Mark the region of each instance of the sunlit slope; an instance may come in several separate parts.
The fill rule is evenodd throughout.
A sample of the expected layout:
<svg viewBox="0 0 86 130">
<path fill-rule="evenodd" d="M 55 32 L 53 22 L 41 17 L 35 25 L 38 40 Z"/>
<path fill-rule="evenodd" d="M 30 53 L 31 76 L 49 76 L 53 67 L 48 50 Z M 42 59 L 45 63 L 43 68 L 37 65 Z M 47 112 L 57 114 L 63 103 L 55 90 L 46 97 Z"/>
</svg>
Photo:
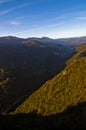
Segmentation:
<svg viewBox="0 0 86 130">
<path fill-rule="evenodd" d="M 68 108 L 73 106 L 77 106 L 78 104 L 86 101 L 86 44 L 84 44 L 76 48 L 76 52 L 77 52 L 67 63 L 67 65 L 65 69 L 60 73 L 53 78 L 53 79 L 46 82 L 40 89 L 35 92 L 21 105 L 16 109 L 14 113 L 28 113 L 36 110 L 37 112 L 43 115 L 49 115 L 56 114 L 62 112 Z"/>
</svg>

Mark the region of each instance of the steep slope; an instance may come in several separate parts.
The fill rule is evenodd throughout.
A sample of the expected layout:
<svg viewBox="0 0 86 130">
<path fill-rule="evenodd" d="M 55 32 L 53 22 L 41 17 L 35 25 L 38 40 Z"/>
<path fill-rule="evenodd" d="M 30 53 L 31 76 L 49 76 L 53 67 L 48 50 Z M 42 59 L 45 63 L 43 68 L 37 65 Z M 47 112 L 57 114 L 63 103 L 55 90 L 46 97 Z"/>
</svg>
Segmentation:
<svg viewBox="0 0 86 130">
<path fill-rule="evenodd" d="M 0 128 L 1 130 L 8 129 L 13 129 L 30 130 L 58 130 L 58 129 L 63 130 L 69 129 L 70 130 L 74 130 L 78 129 L 83 130 L 81 129 L 85 130 L 86 128 L 86 118 L 85 114 L 86 110 L 86 102 L 82 102 L 84 103 L 81 103 L 76 106 L 69 108 L 63 112 L 61 113 L 50 116 L 42 116 L 38 114 L 36 114 L 36 111 L 28 114 L 21 114 L 9 115 L 11 114 L 0 115 Z"/>
<path fill-rule="evenodd" d="M 0 90 L 0 93 L 4 93 L 3 94 L 0 98 L 0 111 L 2 112 L 5 110 L 12 104 L 18 100 L 25 95 L 29 95 L 36 90 L 47 80 L 52 78 L 55 74 L 60 72 L 65 66 L 65 62 L 72 56 L 74 52 L 74 48 L 68 47 L 62 45 L 58 45 L 53 43 L 45 42 L 47 43 L 42 43 L 35 40 L 30 40 L 30 41 L 13 37 L 3 37 L 0 43 L 0 68 L 4 70 L 8 73 L 8 77 L 10 78 L 11 82 L 8 83 L 5 87 L 7 91 L 7 93 L 1 92 L 4 90 Z"/>
<path fill-rule="evenodd" d="M 77 53 L 67 62 L 67 64 L 66 68 L 51 80 L 47 81 L 41 88 L 34 93 L 21 105 L 16 109 L 14 113 L 28 113 L 33 111 L 37 111 L 38 114 L 45 115 L 51 115 L 61 113 L 68 109 L 68 108 L 76 106 L 80 103 L 86 102 L 86 66 L 86 44 L 84 44 L 76 48 Z M 77 120 L 81 120 L 79 119 L 78 118 L 77 111 L 74 112 L 74 116 Z M 86 120 L 85 116 L 86 114 L 83 114 L 83 121 L 86 121 L 85 118 Z M 84 113 L 86 113 L 86 105 L 83 109 Z M 70 119 L 70 115 L 69 118 L 67 119 Z M 79 110 L 78 112 L 80 112 Z M 81 114 L 80 116 L 82 116 Z"/>
</svg>

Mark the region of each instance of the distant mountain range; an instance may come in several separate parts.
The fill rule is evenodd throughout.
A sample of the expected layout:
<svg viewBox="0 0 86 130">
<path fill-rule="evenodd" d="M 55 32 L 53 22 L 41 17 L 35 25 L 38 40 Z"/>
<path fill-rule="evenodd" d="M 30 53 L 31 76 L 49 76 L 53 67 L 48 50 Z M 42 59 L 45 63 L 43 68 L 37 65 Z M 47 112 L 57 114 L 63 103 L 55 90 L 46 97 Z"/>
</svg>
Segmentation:
<svg viewBox="0 0 86 130">
<path fill-rule="evenodd" d="M 39 42 L 44 42 L 42 43 L 46 42 L 49 43 L 47 42 L 52 43 L 52 42 L 55 43 L 69 45 L 74 44 L 72 45 L 76 44 L 76 45 L 81 43 L 85 43 L 86 41 L 86 36 L 81 37 L 67 38 L 66 38 L 52 39 L 47 37 L 37 38 L 38 37 L 26 38 L 20 38 L 12 36 L 8 36 L 4 37 L 0 37 L 0 43 L 23 43 L 28 41 L 35 40 Z"/>
<path fill-rule="evenodd" d="M 0 82 L 1 80 L 0 94 L 1 92 L 0 99 L 0 111 L 2 112 L 8 108 L 8 106 L 25 95 L 29 95 L 28 96 L 31 94 L 41 86 L 45 81 L 50 79 L 56 74 L 60 72 L 65 66 L 66 61 L 75 53 L 75 50 L 73 46 L 69 46 L 58 44 L 54 42 L 49 42 L 49 40 L 48 38 L 42 38 L 39 40 L 33 38 L 23 39 L 15 37 L 9 36 L 7 37 L 1 37 L 0 40 L 0 66 L 1 74 L 0 72 L 1 77 Z M 46 42 L 44 42 L 45 39 Z M 47 42 L 46 39 L 48 40 Z"/>
<path fill-rule="evenodd" d="M 9 129 L 29 129 L 33 130 L 38 129 L 36 130 L 61 129 L 63 130 L 68 129 L 72 130 L 77 129 L 86 129 L 86 90 L 86 37 L 73 38 L 57 39 L 51 39 L 47 37 L 37 38 L 19 38 L 11 36 L 5 37 L 0 37 L 0 113 L 6 113 L 1 115 L 0 116 L 0 130 Z M 12 113 L 9 112 L 13 111 Z M 9 113 L 11 114 L 5 114 Z"/>
</svg>

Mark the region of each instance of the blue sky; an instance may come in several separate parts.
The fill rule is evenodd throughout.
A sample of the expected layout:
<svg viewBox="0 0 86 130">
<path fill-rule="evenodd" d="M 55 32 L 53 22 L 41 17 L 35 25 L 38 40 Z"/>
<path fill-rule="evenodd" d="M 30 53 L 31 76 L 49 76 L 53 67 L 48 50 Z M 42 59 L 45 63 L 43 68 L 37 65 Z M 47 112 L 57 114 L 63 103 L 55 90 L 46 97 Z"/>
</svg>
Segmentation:
<svg viewBox="0 0 86 130">
<path fill-rule="evenodd" d="M 27 37 L 41 37 L 45 36 L 53 38 L 60 38 L 82 36 L 86 36 L 86 0 L 0 0 L 0 36 L 6 36 L 10 35 L 15 36 L 26 38 Z"/>
</svg>

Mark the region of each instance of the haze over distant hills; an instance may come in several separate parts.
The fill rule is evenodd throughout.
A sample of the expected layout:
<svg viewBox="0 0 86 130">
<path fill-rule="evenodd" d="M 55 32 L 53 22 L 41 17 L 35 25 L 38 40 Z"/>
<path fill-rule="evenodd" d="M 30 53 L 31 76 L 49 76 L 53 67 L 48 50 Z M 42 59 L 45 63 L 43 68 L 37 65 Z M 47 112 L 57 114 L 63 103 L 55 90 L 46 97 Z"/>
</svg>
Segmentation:
<svg viewBox="0 0 86 130">
<path fill-rule="evenodd" d="M 6 129 L 9 127 L 12 129 L 15 128 L 22 128 L 22 122 L 24 125 L 24 129 L 31 128 L 44 129 L 48 130 L 48 127 L 53 129 L 56 128 L 71 128 L 71 130 L 77 128 L 86 128 L 85 124 L 86 118 L 84 113 L 86 113 L 86 100 L 85 96 L 86 90 L 86 70 L 86 37 L 73 38 L 61 39 L 51 39 L 47 37 L 37 38 L 30 38 L 24 39 L 11 36 L 5 37 L 0 37 L 0 113 L 9 113 L 15 109 L 16 109 L 12 114 L 16 115 L 10 115 L 0 116 L 1 121 L 0 126 L 1 128 Z M 36 125 L 35 128 L 32 124 L 33 120 Z M 51 125 L 51 127 L 48 126 L 48 121 Z M 20 119 L 17 122 L 16 118 Z M 81 115 L 77 114 L 81 112 Z M 22 121 L 21 118 L 19 118 L 22 117 Z M 75 124 L 76 121 L 76 126 Z"/>
<path fill-rule="evenodd" d="M 63 130 L 86 130 L 86 0 L 0 0 L 0 130 Z"/>
<path fill-rule="evenodd" d="M 45 38 L 47 37 L 41 38 L 26 38 L 28 39 L 19 38 L 11 36 L 6 36 L 8 37 L 1 37 L 0 40 L 0 64 L 1 84 L 0 91 L 1 95 L 0 96 L 0 109 L 1 111 L 5 111 L 9 106 L 10 105 L 23 97 L 28 95 L 28 96 L 34 91 L 40 87 L 45 81 L 50 79 L 56 74 L 60 72 L 65 66 L 66 61 L 75 53 L 75 50 L 73 46 L 65 45 L 60 44 L 56 42 L 55 43 L 53 39 Z"/>
<path fill-rule="evenodd" d="M 72 44 L 76 44 L 85 43 L 86 41 L 86 36 L 79 37 L 69 38 L 62 38 L 54 39 L 46 37 L 36 38 L 38 37 L 24 38 L 20 38 L 13 36 L 3 36 L 5 37 L 0 37 L 0 43 L 8 43 L 6 42 L 13 43 L 21 43 L 29 41 L 34 40 L 41 42 L 48 42 L 46 43 L 50 42 L 49 43 L 53 42 L 54 43 L 63 44 L 67 45 L 68 43 L 68 45 Z"/>
</svg>

